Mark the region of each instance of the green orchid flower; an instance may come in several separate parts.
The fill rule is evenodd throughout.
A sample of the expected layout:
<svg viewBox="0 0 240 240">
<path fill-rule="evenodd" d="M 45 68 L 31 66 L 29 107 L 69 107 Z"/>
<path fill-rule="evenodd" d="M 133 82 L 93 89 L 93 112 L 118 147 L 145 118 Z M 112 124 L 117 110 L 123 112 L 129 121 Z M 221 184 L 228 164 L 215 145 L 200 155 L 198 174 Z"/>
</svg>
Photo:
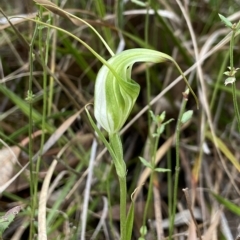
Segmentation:
<svg viewBox="0 0 240 240">
<path fill-rule="evenodd" d="M 132 58 L 131 61 L 126 61 L 124 52 L 116 55 L 108 60 L 109 65 L 115 70 L 110 69 L 104 64 L 98 73 L 95 86 L 95 92 L 94 113 L 95 117 L 102 127 L 110 134 L 117 132 L 121 129 L 123 125 L 126 121 L 132 109 L 139 94 L 140 90 L 140 86 L 136 82 L 131 79 L 131 69 L 134 62 Z"/>
<path fill-rule="evenodd" d="M 132 49 L 121 52 L 109 59 L 106 64 L 102 66 L 97 75 L 95 87 L 94 110 L 94 114 L 96 119 L 103 128 L 111 135 L 120 131 L 127 119 L 135 103 L 140 91 L 140 86 L 135 81 L 131 79 L 131 72 L 133 64 L 137 62 L 147 62 L 158 63 L 166 61 L 170 61 L 173 62 L 180 72 L 193 95 L 197 101 L 196 97 L 179 67 L 175 61 L 168 55 L 154 50 L 144 49 Z"/>
</svg>

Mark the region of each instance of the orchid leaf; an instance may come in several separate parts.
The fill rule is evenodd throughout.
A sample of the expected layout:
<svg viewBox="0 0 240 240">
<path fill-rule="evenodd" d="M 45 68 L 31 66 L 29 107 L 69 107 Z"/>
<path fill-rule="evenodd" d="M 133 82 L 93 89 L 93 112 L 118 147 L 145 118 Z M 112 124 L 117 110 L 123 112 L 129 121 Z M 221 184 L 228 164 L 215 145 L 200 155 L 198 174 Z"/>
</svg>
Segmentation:
<svg viewBox="0 0 240 240">
<path fill-rule="evenodd" d="M 144 166 L 153 170 L 153 167 L 152 166 L 148 161 L 141 157 L 139 157 L 140 160 Z"/>
<path fill-rule="evenodd" d="M 126 223 L 127 221 L 126 227 L 127 225 L 127 231 L 126 236 L 127 234 L 126 238 L 127 240 L 131 240 L 132 238 L 132 233 L 134 218 L 134 209 L 135 203 L 134 205 L 134 201 L 133 199 L 129 209 L 127 216 Z"/>
<path fill-rule="evenodd" d="M 232 28 L 233 24 L 231 23 L 232 22 L 227 19 L 227 18 L 220 14 L 218 14 L 221 20 L 227 27 Z"/>
<path fill-rule="evenodd" d="M 181 123 L 183 124 L 190 120 L 192 118 L 193 112 L 192 110 L 187 110 L 189 111 L 184 112 L 182 116 Z"/>
</svg>

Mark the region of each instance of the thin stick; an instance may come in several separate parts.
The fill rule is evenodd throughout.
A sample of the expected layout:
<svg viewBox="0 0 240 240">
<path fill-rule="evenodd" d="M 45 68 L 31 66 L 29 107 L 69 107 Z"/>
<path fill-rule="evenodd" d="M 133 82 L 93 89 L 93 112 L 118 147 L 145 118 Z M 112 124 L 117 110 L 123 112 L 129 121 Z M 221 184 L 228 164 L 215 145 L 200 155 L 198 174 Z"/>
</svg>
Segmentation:
<svg viewBox="0 0 240 240">
<path fill-rule="evenodd" d="M 90 158 L 89 165 L 88 170 L 89 168 L 88 174 L 85 191 L 84 194 L 84 200 L 82 208 L 82 212 L 81 219 L 80 223 L 81 227 L 79 225 L 79 238 L 80 236 L 82 237 L 78 239 L 84 240 L 85 238 L 85 233 L 87 221 L 87 217 L 88 207 L 90 195 L 91 186 L 93 175 L 94 162 L 96 157 L 96 153 L 98 144 L 96 140 L 97 139 L 94 139 L 92 145 Z"/>
<path fill-rule="evenodd" d="M 159 183 L 157 181 L 156 175 L 154 181 L 153 185 L 153 189 L 154 203 L 155 215 L 156 225 L 157 239 L 160 240 L 164 238 L 164 234 L 162 224 L 162 219 L 161 202 L 161 198 L 159 188 Z"/>
<path fill-rule="evenodd" d="M 197 235 L 198 236 L 200 240 L 202 240 L 202 239 L 201 235 L 200 230 L 196 221 L 193 213 L 191 204 L 190 197 L 189 193 L 188 188 L 184 188 L 186 189 L 183 189 L 184 194 L 186 199 L 188 208 L 190 212 L 191 216 L 196 227 Z"/>
</svg>

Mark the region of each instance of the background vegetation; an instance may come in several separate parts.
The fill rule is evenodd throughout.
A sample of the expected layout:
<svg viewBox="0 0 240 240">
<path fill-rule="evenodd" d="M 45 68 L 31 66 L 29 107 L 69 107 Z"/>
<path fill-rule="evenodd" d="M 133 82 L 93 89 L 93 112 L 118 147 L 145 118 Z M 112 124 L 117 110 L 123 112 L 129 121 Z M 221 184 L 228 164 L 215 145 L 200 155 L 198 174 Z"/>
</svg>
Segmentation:
<svg viewBox="0 0 240 240">
<path fill-rule="evenodd" d="M 10 221 L 10 226 L 4 226 L 3 239 L 41 239 L 39 235 L 46 225 L 48 239 L 119 239 L 119 188 L 117 176 L 110 157 L 101 141 L 94 142 L 95 136 L 83 107 L 93 102 L 95 78 L 102 64 L 89 50 L 68 34 L 32 21 L 36 19 L 65 30 L 76 36 L 89 45 L 106 60 L 110 59 L 110 54 L 94 32 L 85 24 L 79 21 L 72 21 L 57 12 L 53 13 L 41 8 L 31 1 L 2 0 L 0 22 L 0 137 L 2 147 L 0 151 L 0 189 L 1 193 L 0 210 L 4 216 L 0 220 L 0 225 Z M 240 16 L 240 4 L 237 0 L 181 1 L 176 0 L 123 1 L 102 0 L 92 1 L 57 1 L 53 2 L 70 13 L 83 19 L 95 28 L 115 53 L 134 48 L 145 48 L 157 50 L 172 56 L 184 72 L 200 102 L 199 110 L 191 93 L 186 106 L 186 110 L 193 110 L 193 116 L 181 129 L 179 154 L 180 166 L 176 203 L 176 217 L 172 228 L 174 239 L 197 239 L 198 232 L 206 239 L 237 239 L 240 210 L 239 203 L 240 137 L 233 105 L 231 85 L 224 85 L 225 75 L 229 62 L 229 51 L 230 31 L 219 18 L 219 12 L 233 23 L 238 23 Z M 176 174 L 176 147 L 174 139 L 176 131 L 176 125 L 183 99 L 182 93 L 185 89 L 185 83 L 179 77 L 179 73 L 169 61 L 161 64 L 141 63 L 133 65 L 132 78 L 141 85 L 141 91 L 122 134 L 125 161 L 127 166 L 127 203 L 131 204 L 131 195 L 138 186 L 138 192 L 135 196 L 135 216 L 132 239 L 138 239 L 143 222 L 144 211 L 150 186 L 149 179 L 151 172 L 139 159 L 139 155 L 149 162 L 154 157 L 157 167 L 170 169 L 171 172 L 152 174 L 153 189 L 146 217 L 147 232 L 144 239 L 168 239 L 173 205 L 173 187 Z M 156 124 L 152 119 L 148 108 L 156 115 L 166 112 L 165 120 L 174 119 L 166 127 L 159 140 L 156 155 L 153 149 Z M 234 47 L 234 68 L 239 67 L 239 37 L 237 32 Z M 239 102 L 240 86 L 236 72 L 236 87 L 237 105 Z M 89 110 L 93 116 L 93 106 L 89 105 Z M 21 14 L 22 18 L 9 18 Z M 16 215 L 14 221 L 8 218 Z M 10 19 L 12 25 L 7 21 L 6 16 Z"/>
</svg>

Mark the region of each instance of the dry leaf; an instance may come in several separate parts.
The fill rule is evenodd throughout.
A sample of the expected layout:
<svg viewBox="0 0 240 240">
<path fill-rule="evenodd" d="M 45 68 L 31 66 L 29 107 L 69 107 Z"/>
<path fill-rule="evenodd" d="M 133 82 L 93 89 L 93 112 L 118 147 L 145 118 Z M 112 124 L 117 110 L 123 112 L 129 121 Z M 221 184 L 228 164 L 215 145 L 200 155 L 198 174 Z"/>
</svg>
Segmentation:
<svg viewBox="0 0 240 240">
<path fill-rule="evenodd" d="M 6 146 L 4 148 L 0 150 L 0 167 L 1 165 L 0 172 L 0 177 L 1 175 L 0 182 L 0 195 L 21 173 L 22 172 L 27 168 L 28 164 L 23 167 L 21 165 L 18 161 L 18 158 L 21 151 L 21 149 L 17 146 L 8 147 L 1 139 L 2 144 Z M 13 176 L 15 163 L 16 164 L 17 164 L 23 168 L 18 172 L 18 173 Z M 25 140 L 24 138 L 20 144 L 21 146 L 25 146 L 29 141 L 29 137 L 25 138 Z M 33 138 L 40 135 L 43 131 L 39 130 L 32 134 Z"/>
<path fill-rule="evenodd" d="M 43 7 L 49 11 L 62 17 L 69 19 L 73 24 L 77 26 L 85 24 L 87 25 L 89 24 L 94 25 L 98 25 L 108 27 L 116 30 L 116 27 L 105 22 L 99 21 L 88 20 L 84 20 L 79 18 L 75 18 L 71 17 L 72 15 L 68 12 L 60 8 L 55 4 L 47 0 L 34 0 L 35 3 Z"/>
<path fill-rule="evenodd" d="M 204 240 L 212 240 L 214 235 L 215 236 L 216 236 L 218 224 L 219 224 L 221 211 L 219 211 L 212 217 L 210 226 L 209 227 L 205 233 L 203 237 Z"/>
<path fill-rule="evenodd" d="M 47 0 L 34 0 L 35 3 L 45 8 L 51 12 L 55 13 L 56 14 L 65 18 L 69 18 L 67 19 L 71 20 L 67 13 L 68 12 L 66 12 L 60 8 L 55 4 Z"/>
<path fill-rule="evenodd" d="M 0 177 L 1 175 L 0 182 L 0 186 L 4 185 L 12 176 L 14 169 L 14 165 L 16 164 L 18 156 L 19 156 L 20 152 L 20 148 L 16 146 L 12 146 L 14 147 L 6 147 L 0 150 L 0 167 L 1 165 L 0 172 Z"/>
<path fill-rule="evenodd" d="M 188 233 L 188 240 L 197 240 L 198 239 L 197 236 L 196 231 L 196 227 L 192 219 L 189 224 Z"/>
</svg>

